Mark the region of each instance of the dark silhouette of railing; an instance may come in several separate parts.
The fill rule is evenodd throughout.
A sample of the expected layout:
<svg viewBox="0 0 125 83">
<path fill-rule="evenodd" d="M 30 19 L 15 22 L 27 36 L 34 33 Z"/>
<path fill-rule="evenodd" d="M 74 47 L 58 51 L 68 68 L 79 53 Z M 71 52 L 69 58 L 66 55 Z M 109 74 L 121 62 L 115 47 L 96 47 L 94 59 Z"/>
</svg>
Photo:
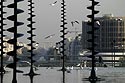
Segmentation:
<svg viewBox="0 0 125 83">
<path fill-rule="evenodd" d="M 95 55 L 98 54 L 98 51 L 95 50 L 96 45 L 97 47 L 97 42 L 96 44 L 95 40 L 97 37 L 97 35 L 95 35 L 95 31 L 100 27 L 95 27 L 95 22 L 98 20 L 95 20 L 95 14 L 99 13 L 100 12 L 95 10 L 95 5 L 96 7 L 99 2 L 98 2 L 94 0 L 88 0 L 92 2 L 91 3 L 92 5 L 88 7 L 86 8 L 90 10 L 91 10 L 91 15 L 87 15 L 88 18 L 90 18 L 90 22 L 88 22 L 88 25 L 91 26 L 91 31 L 88 32 L 88 34 L 91 34 L 91 39 L 86 40 L 89 42 L 91 42 L 91 47 L 87 48 L 93 53 L 90 55 L 90 58 L 92 58 L 92 67 L 90 75 L 88 79 L 90 82 L 95 83 L 98 79 L 97 75 L 96 77 L 95 66 Z"/>
<path fill-rule="evenodd" d="M 3 37 L 6 35 L 3 34 L 5 30 L 4 27 L 6 24 L 5 25 L 4 20 L 7 18 L 4 18 L 4 14 L 7 12 L 4 12 L 4 7 L 6 6 L 3 5 L 5 1 L 6 0 L 1 0 L 0 4 L 1 6 L 0 10 L 1 12 L 0 16 L 1 20 L 0 19 L 1 27 L 0 25 L 1 29 L 0 33 L 1 35 L 1 43 L 0 41 L 1 50 L 0 48 L 1 54 L 1 65 L 0 69 L 1 81 L 0 82 L 3 83 L 3 76 L 5 72 L 3 62 L 3 57 L 4 53 L 3 48 L 5 48 L 3 44 L 4 42 Z"/>
<path fill-rule="evenodd" d="M 65 25 L 67 24 L 66 19 L 66 10 L 65 6 L 66 8 L 65 0 L 62 0 L 61 7 L 61 19 L 62 25 L 59 27 L 62 27 L 62 30 L 60 31 L 62 34 L 60 37 L 63 39 L 60 41 L 61 45 L 60 48 L 61 48 L 60 52 L 62 57 L 61 57 L 63 62 L 61 71 L 63 72 L 63 83 L 65 83 L 65 72 L 66 70 L 65 65 L 66 57 L 65 50 L 66 52 L 65 45 L 66 45 L 65 42 L 66 38 L 65 37 L 67 33 L 66 34 L 66 29 L 67 29 Z"/>
<path fill-rule="evenodd" d="M 17 73 L 19 72 L 23 73 L 23 71 L 17 70 L 17 63 L 19 60 L 19 58 L 17 58 L 17 50 L 23 47 L 21 46 L 19 46 L 17 45 L 18 39 L 19 38 L 23 36 L 23 34 L 17 32 L 18 28 L 17 30 L 18 26 L 20 26 L 24 24 L 23 22 L 18 22 L 17 15 L 24 12 L 23 10 L 17 8 L 18 1 L 19 2 L 24 0 L 14 0 L 14 2 L 13 3 L 8 5 L 7 7 L 9 8 L 13 8 L 14 10 L 14 14 L 10 16 L 7 17 L 8 20 L 13 21 L 14 24 L 13 27 L 12 27 L 6 30 L 9 32 L 13 33 L 13 38 L 7 41 L 7 43 L 14 45 L 13 46 L 13 51 L 11 51 L 7 53 L 8 55 L 13 57 L 13 63 L 11 63 L 8 65 L 6 66 L 13 69 L 13 76 L 12 83 L 17 83 Z"/>
<path fill-rule="evenodd" d="M 24 74 L 24 75 L 28 75 L 30 78 L 30 82 L 33 83 L 33 80 L 34 76 L 38 75 L 40 74 L 36 74 L 34 71 L 33 65 L 35 61 L 36 62 L 37 61 L 33 60 L 33 57 L 36 55 L 33 53 L 35 48 L 34 45 L 34 43 L 36 43 L 33 39 L 34 36 L 36 36 L 33 32 L 36 28 L 33 27 L 33 25 L 35 22 L 34 20 L 33 22 L 33 17 L 34 17 L 36 16 L 32 13 L 34 13 L 33 8 L 34 8 L 33 4 L 34 4 L 33 0 L 28 0 L 29 4 L 28 7 L 29 5 L 29 10 L 28 8 L 29 12 L 30 13 L 28 13 L 30 17 L 27 19 L 30 23 L 27 25 L 30 29 L 30 30 L 26 32 L 30 34 L 30 35 L 31 36 L 26 39 L 30 40 L 30 43 L 27 45 L 31 47 L 31 49 L 27 51 L 31 53 L 29 54 L 32 56 L 28 57 L 30 60 L 31 65 L 30 66 L 30 72 L 28 74 Z"/>
</svg>

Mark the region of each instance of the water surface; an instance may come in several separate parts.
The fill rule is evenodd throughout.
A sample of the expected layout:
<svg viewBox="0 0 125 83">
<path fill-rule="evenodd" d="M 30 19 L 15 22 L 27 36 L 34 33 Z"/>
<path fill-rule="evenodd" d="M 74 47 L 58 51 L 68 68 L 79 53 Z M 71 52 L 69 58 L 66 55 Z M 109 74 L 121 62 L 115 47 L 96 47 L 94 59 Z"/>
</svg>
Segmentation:
<svg viewBox="0 0 125 83">
<path fill-rule="evenodd" d="M 99 81 L 96 83 L 125 83 L 125 70 L 124 66 L 123 68 L 115 68 L 109 67 L 111 68 L 97 68 L 96 73 L 98 77 L 104 79 L 104 81 Z M 62 73 L 61 71 L 57 71 L 57 70 L 62 68 L 58 67 L 54 67 L 52 70 L 51 68 L 47 69 L 46 67 L 39 67 L 39 70 L 35 71 L 37 73 L 41 75 L 39 75 L 34 77 L 34 83 L 62 83 L 62 77 L 63 79 Z M 73 68 L 75 69 L 71 70 L 71 73 L 67 73 L 66 71 L 66 76 L 65 83 L 91 83 L 87 81 L 83 81 L 84 78 L 88 78 L 90 73 L 90 68 L 87 67 L 82 69 L 78 68 Z M 27 67 L 20 67 L 19 69 L 24 71 L 24 73 L 22 74 L 17 74 L 17 83 L 30 83 L 30 80 L 28 76 L 26 76 L 22 75 L 29 72 L 29 68 Z M 3 78 L 4 83 L 12 83 L 12 71 L 8 73 L 7 72 L 4 76 L 4 80 Z"/>
</svg>

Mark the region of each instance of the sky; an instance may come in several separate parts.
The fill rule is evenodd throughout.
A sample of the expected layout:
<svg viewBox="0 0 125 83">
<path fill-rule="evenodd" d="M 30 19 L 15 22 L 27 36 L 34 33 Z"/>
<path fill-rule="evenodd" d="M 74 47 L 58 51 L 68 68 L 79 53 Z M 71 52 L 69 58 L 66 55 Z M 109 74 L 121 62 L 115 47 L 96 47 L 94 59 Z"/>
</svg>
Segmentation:
<svg viewBox="0 0 125 83">
<path fill-rule="evenodd" d="M 41 47 L 46 46 L 54 45 L 55 43 L 60 41 L 61 40 L 60 36 L 61 36 L 60 30 L 61 30 L 60 24 L 61 26 L 61 1 L 63 0 L 58 0 L 55 6 L 53 6 L 49 5 L 57 0 L 55 0 L 33 0 L 35 4 L 33 5 L 35 6 L 34 10 L 35 12 L 33 13 L 37 16 L 34 19 L 35 22 L 34 27 L 37 29 L 33 32 L 36 34 L 36 37 L 33 39 L 37 41 Z M 82 29 L 82 21 L 87 20 L 87 15 L 91 14 L 91 13 L 86 7 L 91 5 L 91 1 L 87 0 L 65 0 L 66 2 L 67 19 L 67 23 L 68 23 L 66 26 L 68 31 L 72 31 L 76 30 L 81 31 Z M 97 10 L 101 11 L 95 16 L 101 16 L 105 14 L 109 14 L 111 13 L 115 16 L 125 16 L 125 7 L 124 9 L 125 0 L 97 0 L 95 1 L 99 1 L 100 6 L 96 7 L 96 11 Z M 28 6 L 27 0 L 25 0 L 19 4 L 18 7 L 19 8 L 24 10 L 24 13 L 17 16 L 19 21 L 23 21 L 25 24 L 18 29 L 18 31 L 25 34 L 23 38 L 19 39 L 19 41 L 21 41 L 25 43 L 30 42 L 26 39 L 29 35 L 25 32 L 30 29 L 26 26 L 28 23 L 26 19 L 29 17 L 27 13 L 29 12 L 27 11 L 28 7 L 27 4 Z M 80 24 L 75 24 L 73 28 L 71 25 L 71 21 L 76 21 L 74 20 L 78 20 Z M 69 35 L 68 33 L 66 37 L 70 37 L 74 38 L 75 37 L 75 33 L 70 33 Z M 45 39 L 45 37 L 52 34 L 56 34 L 51 38 Z M 10 16 L 13 13 L 11 12 L 10 14 L 10 10 L 6 9 L 9 13 Z M 8 0 L 8 4 L 9 3 L 13 0 Z"/>
</svg>

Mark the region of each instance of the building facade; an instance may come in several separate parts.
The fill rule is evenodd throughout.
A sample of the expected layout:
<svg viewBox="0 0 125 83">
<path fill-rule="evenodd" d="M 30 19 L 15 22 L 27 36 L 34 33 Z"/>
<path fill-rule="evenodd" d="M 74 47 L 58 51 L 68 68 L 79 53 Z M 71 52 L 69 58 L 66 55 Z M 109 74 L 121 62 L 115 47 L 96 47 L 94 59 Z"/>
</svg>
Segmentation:
<svg viewBox="0 0 125 83">
<path fill-rule="evenodd" d="M 123 51 L 125 48 L 125 17 L 115 17 L 111 14 L 107 14 L 102 17 L 96 17 L 97 22 L 95 22 L 95 26 L 99 27 L 99 29 L 95 31 L 95 35 L 97 35 L 97 37 L 95 41 L 98 45 L 96 48 L 96 50 L 98 50 L 100 52 L 123 52 Z M 82 45 L 83 49 L 86 49 L 91 46 L 91 43 L 90 43 L 86 41 L 92 37 L 90 36 L 92 35 L 88 34 L 89 33 L 87 32 L 91 30 L 91 27 L 87 25 L 87 22 L 89 21 L 83 21 L 82 24 Z"/>
</svg>

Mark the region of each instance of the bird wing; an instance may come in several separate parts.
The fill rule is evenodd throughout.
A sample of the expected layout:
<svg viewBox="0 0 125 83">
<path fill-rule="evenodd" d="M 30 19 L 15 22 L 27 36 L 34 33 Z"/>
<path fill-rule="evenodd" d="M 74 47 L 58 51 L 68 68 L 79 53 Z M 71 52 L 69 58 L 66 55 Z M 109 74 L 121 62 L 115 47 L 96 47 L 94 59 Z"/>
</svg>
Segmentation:
<svg viewBox="0 0 125 83">
<path fill-rule="evenodd" d="M 72 26 L 74 26 L 74 22 L 73 21 L 71 22 Z"/>
<path fill-rule="evenodd" d="M 56 34 L 51 34 L 53 35 L 50 35 L 44 38 L 45 39 L 49 38 L 55 35 Z"/>
<path fill-rule="evenodd" d="M 56 1 L 52 4 L 56 4 L 58 2 Z"/>
<path fill-rule="evenodd" d="M 99 25 L 100 25 L 100 22 L 98 21 L 95 22 Z"/>
<path fill-rule="evenodd" d="M 54 34 L 50 35 L 52 36 L 56 35 Z"/>
<path fill-rule="evenodd" d="M 79 24 L 78 20 L 77 22 L 76 20 L 75 22 Z"/>
<path fill-rule="evenodd" d="M 36 43 L 35 45 L 36 47 L 39 46 L 39 43 Z"/>
<path fill-rule="evenodd" d="M 54 3 L 53 3 L 49 5 L 54 6 L 57 2 L 56 0 Z"/>
</svg>

